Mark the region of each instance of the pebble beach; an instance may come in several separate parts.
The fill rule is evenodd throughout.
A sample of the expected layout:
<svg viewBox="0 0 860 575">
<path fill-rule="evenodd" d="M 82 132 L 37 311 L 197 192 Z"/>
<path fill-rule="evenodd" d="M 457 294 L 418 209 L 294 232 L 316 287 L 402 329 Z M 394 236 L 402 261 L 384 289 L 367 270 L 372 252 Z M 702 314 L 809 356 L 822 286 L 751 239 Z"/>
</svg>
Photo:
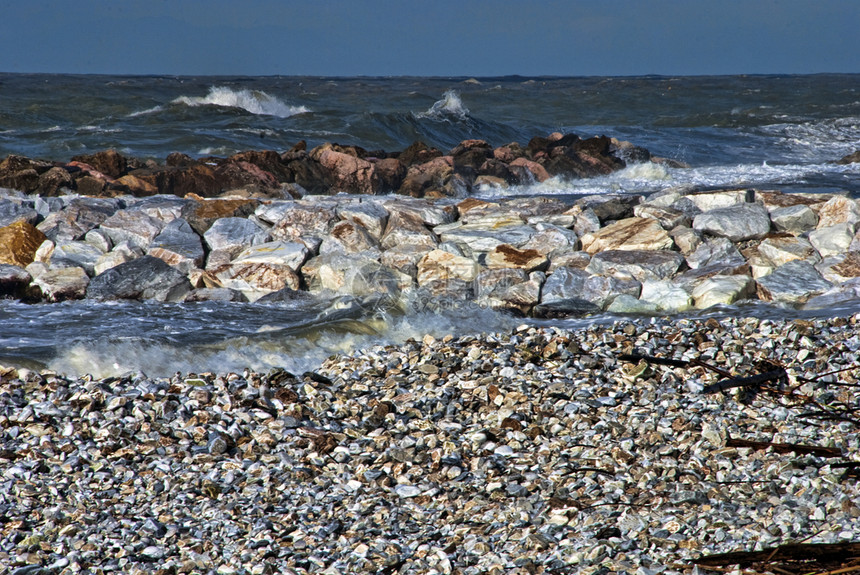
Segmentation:
<svg viewBox="0 0 860 575">
<path fill-rule="evenodd" d="M 197 373 L 154 379 L 138 373 L 103 379 L 3 368 L 0 372 L 0 425 L 4 438 L 0 459 L 0 572 L 12 573 L 512 573 L 692 573 L 698 558 L 717 553 L 763 549 L 786 542 L 833 543 L 857 540 L 860 494 L 853 465 L 860 463 L 857 419 L 860 316 L 847 318 L 785 321 L 750 319 L 640 319 L 572 331 L 524 326 L 507 333 L 423 339 L 331 357 L 312 373 Z M 701 363 L 740 377 L 781 365 L 787 377 L 760 386 L 705 393 L 722 376 Z M 814 448 L 807 452 L 728 446 L 737 439 Z M 682 367 L 628 360 L 631 354 L 694 362 Z"/>
</svg>

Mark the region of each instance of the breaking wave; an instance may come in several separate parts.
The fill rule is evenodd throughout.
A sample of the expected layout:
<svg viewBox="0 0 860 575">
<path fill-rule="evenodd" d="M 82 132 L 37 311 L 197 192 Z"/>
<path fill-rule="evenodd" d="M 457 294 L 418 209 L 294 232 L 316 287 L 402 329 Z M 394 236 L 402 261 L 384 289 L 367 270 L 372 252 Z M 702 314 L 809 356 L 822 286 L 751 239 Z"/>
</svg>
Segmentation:
<svg viewBox="0 0 860 575">
<path fill-rule="evenodd" d="M 444 93 L 442 98 L 434 103 L 429 109 L 423 112 L 415 114 L 416 118 L 421 118 L 437 120 L 448 120 L 452 118 L 461 121 L 468 119 L 470 112 L 461 99 L 459 93 L 455 90 L 449 90 Z"/>
<path fill-rule="evenodd" d="M 284 118 L 310 112 L 306 106 L 292 106 L 273 96 L 261 90 L 234 90 L 228 87 L 222 87 L 212 86 L 206 96 L 201 97 L 181 96 L 175 99 L 170 103 L 186 105 L 191 107 L 204 106 L 215 106 L 241 109 L 256 115 L 266 115 Z"/>
</svg>

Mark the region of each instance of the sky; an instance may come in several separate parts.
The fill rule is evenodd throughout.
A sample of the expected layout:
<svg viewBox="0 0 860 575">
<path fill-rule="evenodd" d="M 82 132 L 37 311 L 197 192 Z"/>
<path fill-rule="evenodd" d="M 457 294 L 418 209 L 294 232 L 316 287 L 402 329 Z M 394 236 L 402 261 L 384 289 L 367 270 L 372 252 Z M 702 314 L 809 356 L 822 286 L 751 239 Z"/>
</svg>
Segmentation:
<svg viewBox="0 0 860 575">
<path fill-rule="evenodd" d="M 509 0 L 201 0 L 0 0 L 0 72 L 198 75 L 431 76 L 569 76 L 759 74 L 860 73 L 860 0 L 579 0 L 528 2 Z"/>
</svg>

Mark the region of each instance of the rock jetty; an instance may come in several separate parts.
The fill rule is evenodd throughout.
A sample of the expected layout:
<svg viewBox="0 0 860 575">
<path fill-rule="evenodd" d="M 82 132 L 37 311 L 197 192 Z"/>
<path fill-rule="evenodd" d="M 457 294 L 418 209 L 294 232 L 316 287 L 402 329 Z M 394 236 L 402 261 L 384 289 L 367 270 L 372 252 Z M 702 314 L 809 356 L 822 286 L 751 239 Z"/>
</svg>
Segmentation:
<svg viewBox="0 0 860 575">
<path fill-rule="evenodd" d="M 856 541 L 860 535 L 857 382 L 860 372 L 860 315 L 849 318 L 795 322 L 750 319 L 626 321 L 574 331 L 520 327 L 511 333 L 432 338 L 330 358 L 314 373 L 201 373 L 154 379 L 138 372 L 102 380 L 0 367 L 0 563 L 7 573 L 214 573 L 225 575 L 375 573 L 500 574 L 507 573 L 689 573 L 696 563 L 718 553 L 764 550 L 795 541 L 814 547 Z M 704 364 L 744 377 L 780 367 L 784 374 L 763 386 L 708 393 L 722 377 Z M 635 353 L 676 361 L 675 367 L 624 359 Z"/>
<path fill-rule="evenodd" d="M 515 197 L 485 200 L 468 195 L 470 189 L 505 186 L 559 174 L 575 177 L 605 173 L 632 161 L 652 161 L 646 150 L 607 138 L 582 139 L 558 135 L 533 139 L 525 149 L 513 144 L 494 149 L 481 140 L 467 140 L 445 155 L 417 144 L 395 155 L 371 154 L 359 148 L 326 144 L 308 152 L 248 152 L 219 160 L 169 157 L 167 165 L 142 167 L 110 150 L 58 166 L 10 156 L 1 165 L 0 180 L 24 191 L 6 191 L 0 199 L 0 296 L 32 301 L 147 299 L 170 302 L 207 300 L 250 301 L 281 291 L 387 298 L 420 306 L 457 301 L 541 318 L 607 311 L 619 313 L 670 313 L 753 299 L 797 307 L 823 307 L 856 299 L 860 291 L 860 205 L 845 195 L 785 194 L 775 190 L 674 188 L 647 195 L 610 193 L 581 197 Z M 47 189 L 43 180 L 59 170 L 67 174 L 60 188 Z M 488 175 L 491 166 L 505 166 L 515 178 Z M 233 180 L 199 174 L 245 174 Z M 98 190 L 86 188 L 87 177 L 103 184 Z M 130 186 L 131 178 L 149 182 L 149 188 Z M 590 169 L 574 170 L 574 156 Z M 249 173 L 259 177 L 254 184 L 244 179 Z"/>
</svg>

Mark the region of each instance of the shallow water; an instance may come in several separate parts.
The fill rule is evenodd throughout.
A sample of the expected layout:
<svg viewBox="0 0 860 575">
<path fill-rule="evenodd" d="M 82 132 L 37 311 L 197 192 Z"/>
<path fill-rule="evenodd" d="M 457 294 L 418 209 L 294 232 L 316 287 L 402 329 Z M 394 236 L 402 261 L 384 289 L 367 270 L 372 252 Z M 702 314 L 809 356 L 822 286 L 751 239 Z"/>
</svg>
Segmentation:
<svg viewBox="0 0 860 575">
<path fill-rule="evenodd" d="M 587 136 L 606 134 L 643 146 L 656 155 L 688 163 L 689 169 L 637 164 L 606 177 L 569 181 L 557 179 L 503 191 L 475 190 L 475 196 L 574 195 L 614 192 L 647 193 L 685 184 L 700 188 L 749 187 L 787 191 L 860 193 L 860 164 L 841 166 L 832 162 L 860 148 L 860 75 L 592 78 L 476 78 L 145 77 L 0 74 L 0 157 L 13 153 L 59 161 L 112 147 L 129 156 L 162 160 L 174 150 L 195 156 L 224 155 L 247 149 L 287 150 L 302 138 L 310 146 L 329 141 L 391 151 L 403 149 L 417 139 L 446 150 L 467 138 L 483 138 L 495 146 L 557 131 Z M 429 311 L 405 305 L 385 309 L 341 301 L 298 306 L 242 304 L 69 303 L 31 306 L 0 300 L 0 362 L 103 376 L 138 369 L 156 376 L 181 371 L 256 369 L 277 366 L 299 371 L 313 367 L 329 354 L 412 337 L 507 330 L 526 320 L 475 307 Z M 697 312 L 711 316 L 749 314 L 764 317 L 853 315 L 855 306 L 813 311 L 798 311 L 757 304 Z M 573 326 L 619 319 L 607 316 L 533 323 Z"/>
</svg>

